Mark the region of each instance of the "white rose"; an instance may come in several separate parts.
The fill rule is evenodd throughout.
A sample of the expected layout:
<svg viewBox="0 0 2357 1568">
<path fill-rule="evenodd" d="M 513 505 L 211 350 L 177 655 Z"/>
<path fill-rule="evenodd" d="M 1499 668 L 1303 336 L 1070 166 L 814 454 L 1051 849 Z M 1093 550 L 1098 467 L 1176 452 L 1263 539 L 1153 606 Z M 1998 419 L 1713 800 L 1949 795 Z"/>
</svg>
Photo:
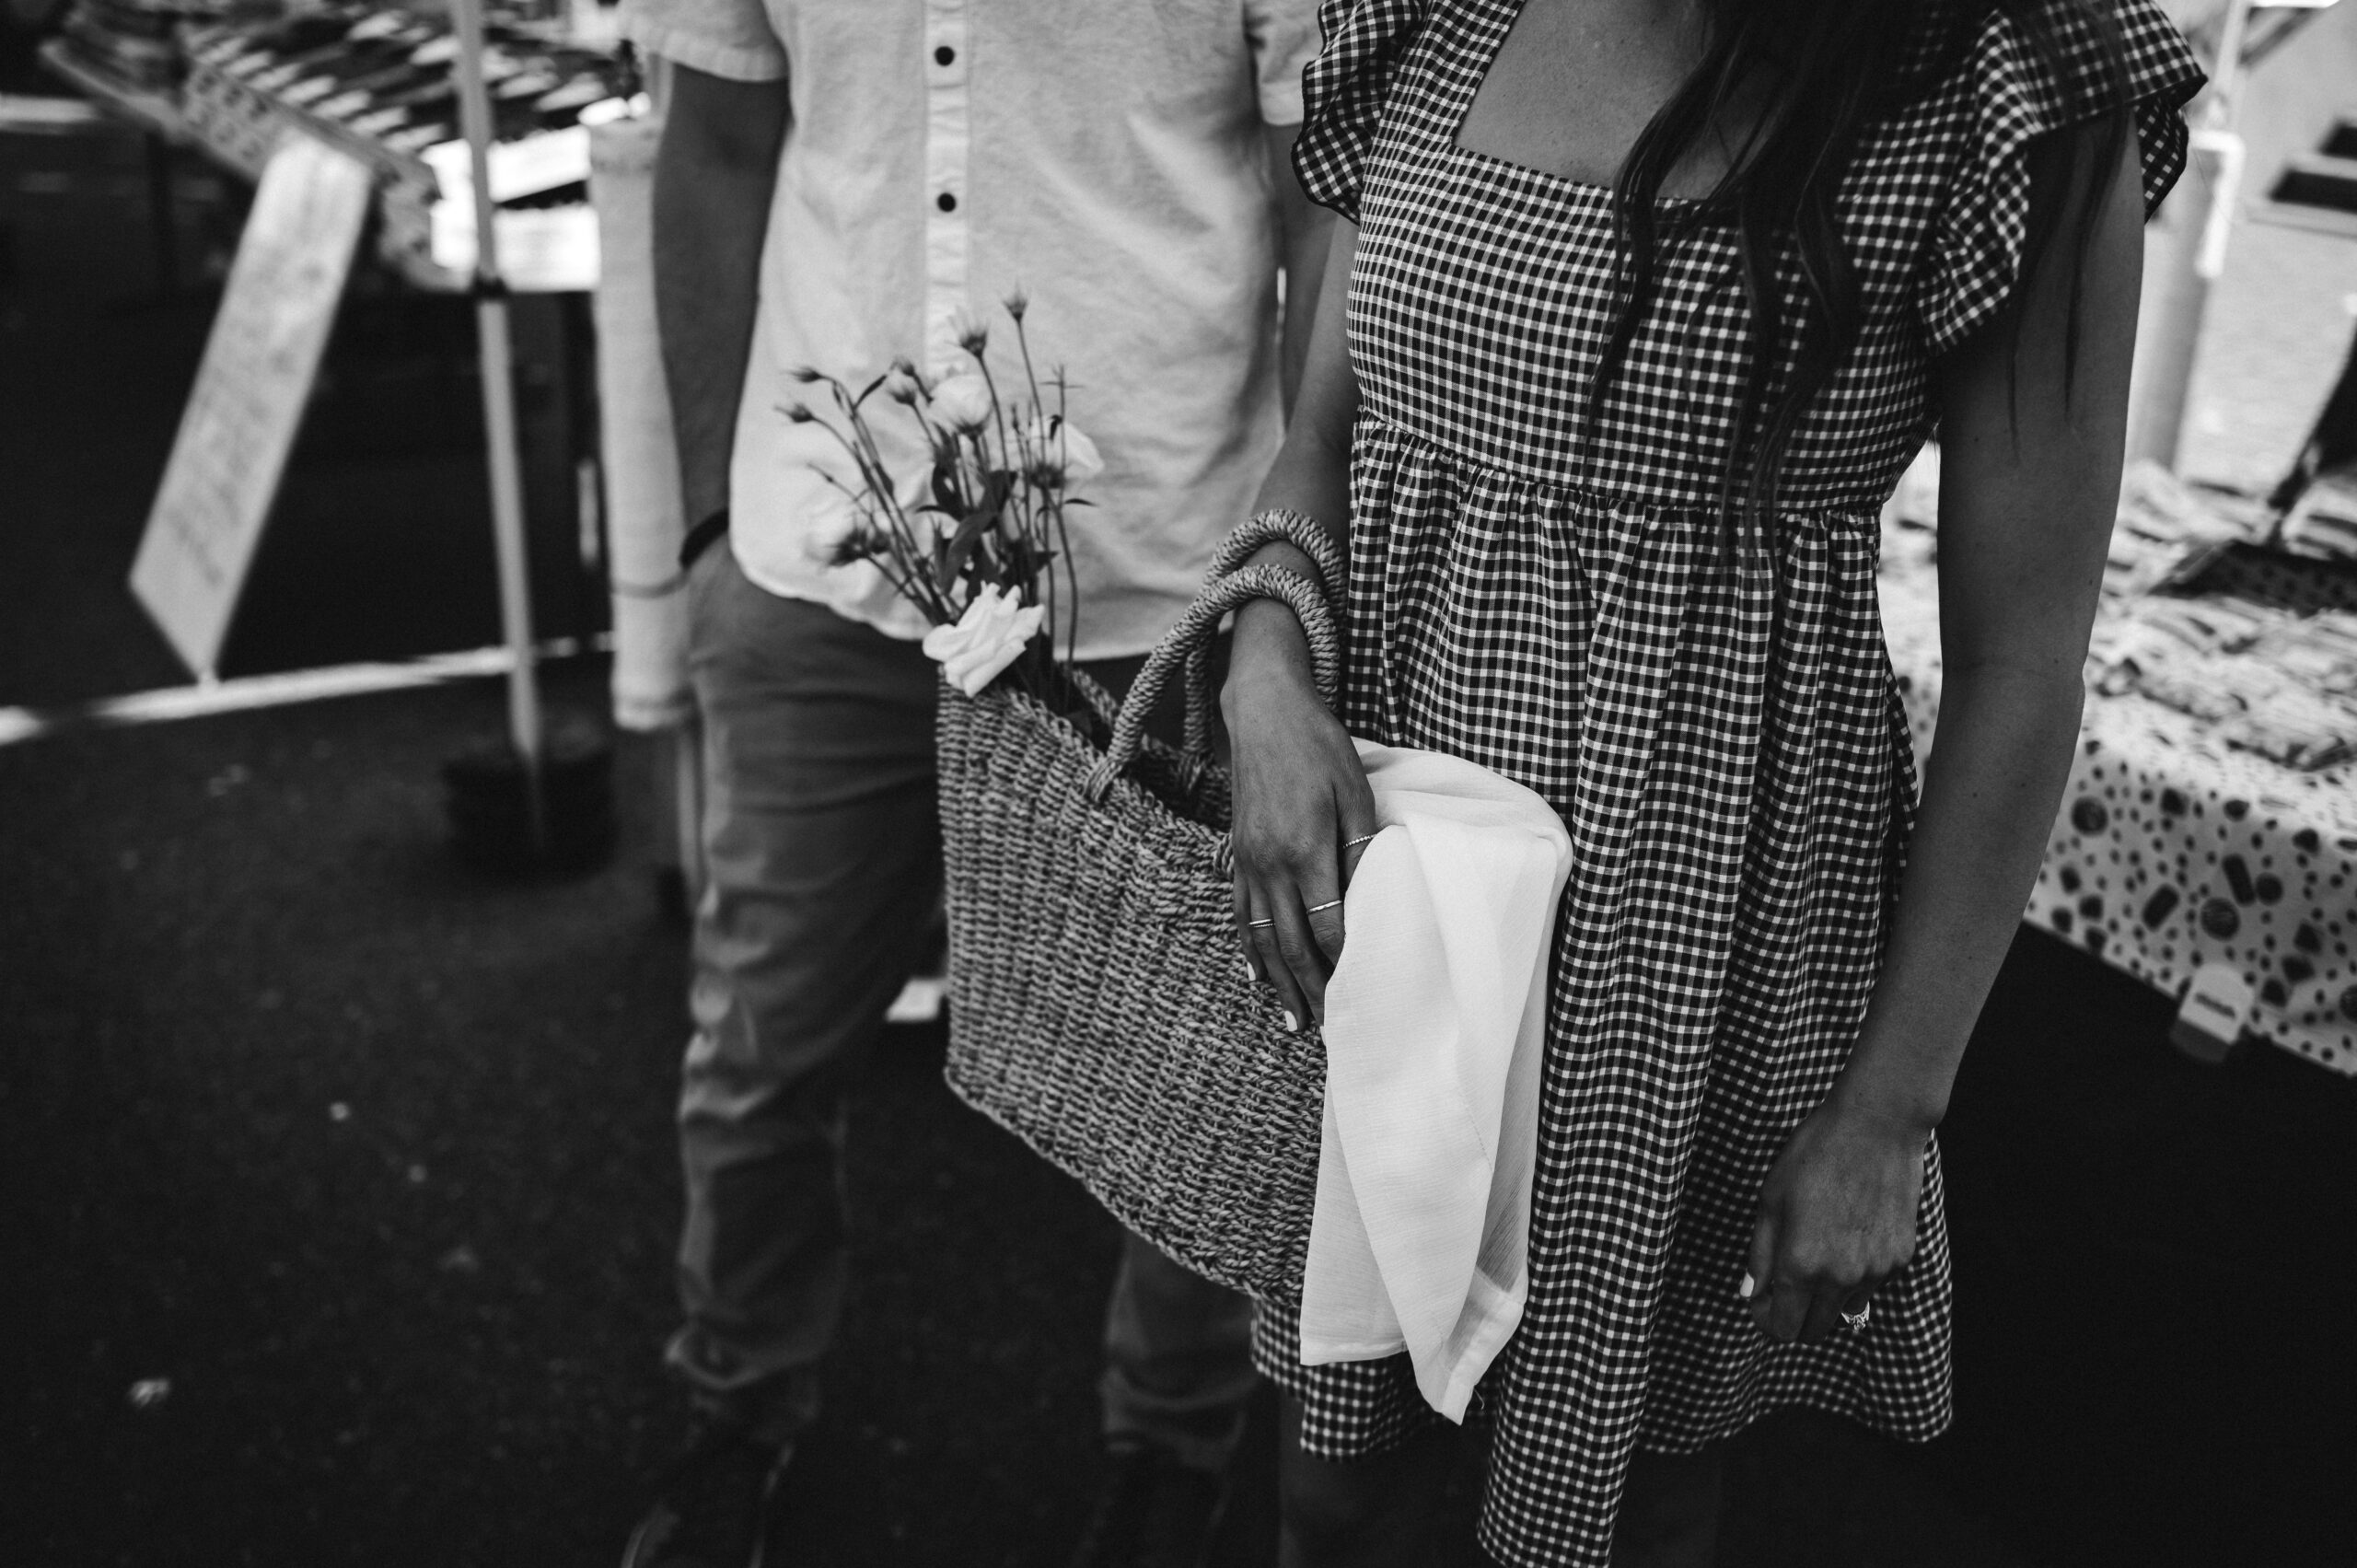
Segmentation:
<svg viewBox="0 0 2357 1568">
<path fill-rule="evenodd" d="M 922 641 L 923 652 L 943 665 L 945 677 L 967 696 L 974 696 L 1017 657 L 1039 630 L 1045 614 L 1044 605 L 1023 606 L 1016 596 L 994 585 L 984 586 L 956 624 L 934 627 Z"/>
<path fill-rule="evenodd" d="M 978 430 L 991 422 L 995 402 L 988 384 L 978 372 L 959 371 L 944 377 L 934 389 L 929 410 L 935 421 L 951 429 L 961 431 Z"/>
</svg>

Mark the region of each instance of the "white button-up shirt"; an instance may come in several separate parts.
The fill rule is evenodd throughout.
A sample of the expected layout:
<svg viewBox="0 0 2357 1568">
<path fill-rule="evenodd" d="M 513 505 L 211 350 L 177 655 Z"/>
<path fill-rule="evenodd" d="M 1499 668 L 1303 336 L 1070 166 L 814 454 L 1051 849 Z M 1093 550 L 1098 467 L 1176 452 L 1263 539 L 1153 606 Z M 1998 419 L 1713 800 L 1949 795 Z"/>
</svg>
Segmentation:
<svg viewBox="0 0 2357 1568">
<path fill-rule="evenodd" d="M 1299 122 L 1301 70 L 1318 49 L 1314 0 L 629 0 L 624 28 L 642 49 L 719 77 L 790 81 L 791 110 L 761 261 L 760 307 L 730 471 L 731 542 L 748 577 L 773 593 L 823 602 L 902 638 L 922 635 L 923 620 L 870 570 L 826 565 L 822 468 L 848 479 L 850 468 L 823 429 L 790 423 L 781 410 L 798 401 L 831 412 L 786 372 L 807 364 L 859 386 L 903 354 L 939 374 L 960 362 L 951 323 L 962 313 L 990 328 L 992 366 L 1003 388 L 1021 372 L 1003 298 L 1019 286 L 1031 301 L 1026 324 L 1039 373 L 1064 368 L 1071 423 L 1095 441 L 1107 464 L 1069 517 L 1081 605 L 1078 656 L 1097 659 L 1143 652 L 1185 608 L 1220 537 L 1244 518 L 1280 436 L 1277 290 L 1283 240 L 1264 127 Z M 888 468 L 902 478 L 928 460 L 908 411 L 877 397 L 868 407 Z"/>
</svg>

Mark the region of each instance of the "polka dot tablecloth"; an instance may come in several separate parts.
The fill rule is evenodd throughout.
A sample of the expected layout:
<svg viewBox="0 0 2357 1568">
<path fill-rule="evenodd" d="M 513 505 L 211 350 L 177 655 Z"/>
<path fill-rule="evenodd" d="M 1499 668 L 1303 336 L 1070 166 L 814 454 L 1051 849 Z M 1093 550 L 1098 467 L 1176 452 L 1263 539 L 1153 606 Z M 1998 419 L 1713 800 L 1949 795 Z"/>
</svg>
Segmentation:
<svg viewBox="0 0 2357 1568">
<path fill-rule="evenodd" d="M 2074 767 L 2026 918 L 2173 996 L 2182 996 L 2198 968 L 2217 961 L 2235 967 L 2258 996 L 2247 1031 L 2343 1074 L 2357 1075 L 2357 765 L 2301 772 L 2223 745 L 2204 723 L 2139 695 L 2090 695 Z M 1919 761 L 1927 753 L 1940 699 L 1936 584 L 1923 551 L 1892 538 L 1881 583 L 1887 638 L 1905 694 Z"/>
</svg>

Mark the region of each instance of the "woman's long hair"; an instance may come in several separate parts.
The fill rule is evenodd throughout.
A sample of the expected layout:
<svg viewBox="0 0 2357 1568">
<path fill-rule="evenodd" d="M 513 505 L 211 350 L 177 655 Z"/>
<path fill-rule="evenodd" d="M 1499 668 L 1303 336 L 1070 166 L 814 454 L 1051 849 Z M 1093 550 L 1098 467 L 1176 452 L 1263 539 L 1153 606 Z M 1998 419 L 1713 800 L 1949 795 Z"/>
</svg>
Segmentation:
<svg viewBox="0 0 2357 1568">
<path fill-rule="evenodd" d="M 1728 510 L 1740 484 L 1747 533 L 1772 506 L 1783 459 L 1800 419 L 1853 348 L 1860 331 L 1859 283 L 1836 223 L 1836 191 L 1864 130 L 1940 84 L 1954 69 L 1991 11 L 2004 11 L 2049 60 L 2060 56 L 2047 17 L 2057 5 L 2076 9 L 2106 48 L 2113 89 L 2125 81 L 2123 48 L 2108 0 L 1701 0 L 1707 41 L 1703 59 L 1636 140 L 1613 186 L 1613 212 L 1622 242 L 1620 306 L 1590 395 L 1596 402 L 1621 366 L 1656 291 L 1664 240 L 1701 224 L 1735 228 L 1740 285 L 1749 310 L 1750 360 L 1721 493 Z M 2111 115 L 2092 140 L 2093 179 L 2034 181 L 2024 277 L 2059 238 L 2075 258 L 2065 385 L 2075 373 L 2081 276 L 2106 189 L 2130 128 L 2126 115 Z M 1655 204 L 1665 178 L 1707 136 L 1756 110 L 1748 129 L 1737 134 L 1727 170 L 1700 203 L 1662 212 Z M 1771 381 L 1794 309 L 1798 326 L 1796 363 L 1771 401 Z M 1786 298 L 1778 273 L 1787 257 L 1796 265 L 1798 297 Z"/>
</svg>

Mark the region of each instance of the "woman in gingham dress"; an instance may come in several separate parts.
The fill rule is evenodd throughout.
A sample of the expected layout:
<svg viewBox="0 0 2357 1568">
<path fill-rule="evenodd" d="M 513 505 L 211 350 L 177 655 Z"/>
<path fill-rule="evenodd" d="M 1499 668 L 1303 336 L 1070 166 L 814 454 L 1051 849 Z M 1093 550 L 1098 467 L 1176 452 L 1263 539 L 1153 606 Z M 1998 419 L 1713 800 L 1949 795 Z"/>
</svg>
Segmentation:
<svg viewBox="0 0 2357 1568">
<path fill-rule="evenodd" d="M 1348 549 L 1348 674 L 1340 724 L 1317 703 L 1292 612 L 1260 601 L 1239 615 L 1224 703 L 1235 753 L 1237 918 L 1263 978 L 1295 1017 L 1315 1017 L 1343 934 L 1338 900 L 1374 810 L 1349 733 L 1473 759 L 1538 791 L 1564 816 L 1575 854 L 1555 951 L 1525 1316 L 1476 1401 L 1493 1432 L 1481 1541 L 1504 1563 L 1708 1562 L 1715 1512 L 1714 1446 L 1771 1408 L 1805 1403 L 1919 1441 L 1950 1421 L 1948 1264 L 1933 1138 L 1963 1046 L 2025 904 L 2077 734 L 2081 668 L 2117 491 L 2143 219 L 2183 167 L 2181 105 L 2201 80 L 2177 31 L 2146 0 L 1329 0 L 1295 162 L 1310 194 L 1342 216 L 1300 404 L 1262 505 L 1307 514 Z M 1288 1393 L 1284 1490 L 1289 1562 L 1423 1562 L 1438 1450 L 1405 1360 L 1304 1368 L 1295 1312 L 1267 1307 L 1258 1330 L 1261 1365 Z M 1877 509 L 1935 422 L 1943 437 L 1944 714 L 1921 806 L 1876 599 Z M 1311 569 L 1290 545 L 1255 558 Z"/>
</svg>

